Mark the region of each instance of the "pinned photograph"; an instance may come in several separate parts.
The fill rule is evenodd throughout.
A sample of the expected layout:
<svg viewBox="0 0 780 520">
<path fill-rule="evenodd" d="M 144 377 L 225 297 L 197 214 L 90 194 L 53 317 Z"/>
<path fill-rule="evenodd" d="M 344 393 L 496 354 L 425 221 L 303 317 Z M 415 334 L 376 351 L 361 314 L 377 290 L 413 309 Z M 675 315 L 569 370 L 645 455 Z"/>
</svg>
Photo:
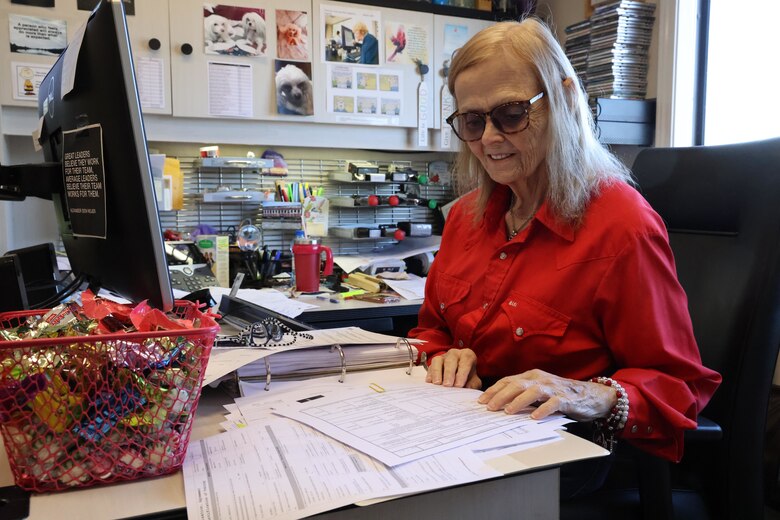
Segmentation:
<svg viewBox="0 0 780 520">
<path fill-rule="evenodd" d="M 311 78 L 311 63 L 299 63 L 276 60 L 275 67 L 276 73 L 275 78 L 277 109 L 277 113 L 283 115 L 293 115 L 304 116 L 313 115 L 313 90 Z"/>
<path fill-rule="evenodd" d="M 277 56 L 279 59 L 303 61 L 310 61 L 308 16 L 306 12 L 289 10 L 276 10 L 277 37 Z"/>
<path fill-rule="evenodd" d="M 325 61 L 375 65 L 379 64 L 380 45 L 379 47 L 380 16 L 378 12 L 370 11 L 361 11 L 332 8 L 328 6 L 322 10 L 324 37 Z"/>
<path fill-rule="evenodd" d="M 265 9 L 223 5 L 204 4 L 203 14 L 204 18 L 204 53 L 209 54 L 244 56 L 265 56 L 267 36 L 266 32 Z"/>
</svg>

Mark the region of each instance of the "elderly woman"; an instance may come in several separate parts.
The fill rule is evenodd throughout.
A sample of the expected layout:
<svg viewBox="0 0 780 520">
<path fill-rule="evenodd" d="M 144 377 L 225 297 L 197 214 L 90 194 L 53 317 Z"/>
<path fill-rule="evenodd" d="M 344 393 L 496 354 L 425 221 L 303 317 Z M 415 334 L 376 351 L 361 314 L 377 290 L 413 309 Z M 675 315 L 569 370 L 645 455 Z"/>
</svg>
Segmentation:
<svg viewBox="0 0 780 520">
<path fill-rule="evenodd" d="M 358 21 L 353 27 L 356 41 L 361 44 L 359 63 L 362 64 L 378 64 L 378 39 L 370 33 L 367 25 L 362 21 Z"/>
<path fill-rule="evenodd" d="M 461 198 L 448 215 L 440 249 L 430 271 L 418 325 L 409 335 L 428 341 L 422 347 L 430 359 L 427 381 L 448 386 L 479 388 L 491 384 L 478 400 L 490 409 L 514 413 L 530 405 L 539 405 L 531 417 L 540 419 L 556 411 L 596 426 L 597 440 L 611 449 L 616 436 L 649 452 L 676 462 L 683 455 L 683 430 L 696 427 L 696 417 L 720 383 L 720 374 L 703 367 L 693 334 L 685 294 L 676 277 L 674 261 L 663 222 L 631 184 L 630 172 L 596 140 L 588 103 L 570 63 L 549 29 L 534 17 L 520 22 L 500 22 L 478 33 L 454 54 L 448 84 L 457 102 L 457 111 L 446 119 L 463 143 L 457 166 L 461 186 L 476 187 Z"/>
</svg>

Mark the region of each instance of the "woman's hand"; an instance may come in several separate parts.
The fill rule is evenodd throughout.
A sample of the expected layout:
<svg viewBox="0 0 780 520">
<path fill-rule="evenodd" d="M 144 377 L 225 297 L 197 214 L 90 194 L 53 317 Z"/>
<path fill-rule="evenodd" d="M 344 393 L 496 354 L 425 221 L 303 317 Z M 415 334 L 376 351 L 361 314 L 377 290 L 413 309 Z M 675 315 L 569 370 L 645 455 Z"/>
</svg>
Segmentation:
<svg viewBox="0 0 780 520">
<path fill-rule="evenodd" d="M 578 421 L 587 421 L 607 417 L 617 402 L 616 392 L 613 388 L 597 383 L 567 379 L 540 370 L 534 369 L 521 374 L 505 377 L 486 390 L 477 401 L 487 405 L 488 409 L 494 411 L 502 409 L 509 414 L 513 414 L 535 403 L 540 403 L 539 407 L 531 414 L 532 418 L 538 420 L 558 411 Z"/>
<path fill-rule="evenodd" d="M 437 356 L 431 359 L 426 376 L 426 382 L 447 386 L 462 387 L 474 389 L 481 389 L 482 383 L 476 372 L 477 358 L 475 353 L 470 349 L 451 349 L 443 355 Z"/>
</svg>

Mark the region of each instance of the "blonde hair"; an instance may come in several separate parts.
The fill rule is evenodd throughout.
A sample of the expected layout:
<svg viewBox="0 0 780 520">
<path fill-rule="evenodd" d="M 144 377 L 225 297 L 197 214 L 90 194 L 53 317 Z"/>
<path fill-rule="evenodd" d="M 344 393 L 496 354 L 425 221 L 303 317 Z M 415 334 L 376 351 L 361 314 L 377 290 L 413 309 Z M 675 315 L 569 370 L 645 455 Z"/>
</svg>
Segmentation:
<svg viewBox="0 0 780 520">
<path fill-rule="evenodd" d="M 354 24 L 352 28 L 353 32 L 357 34 L 358 33 L 368 34 L 369 32 L 367 25 L 362 21 L 358 21 L 358 22 Z"/>
<path fill-rule="evenodd" d="M 529 17 L 519 22 L 510 21 L 497 23 L 479 32 L 454 53 L 449 73 L 448 88 L 455 94 L 455 84 L 459 74 L 475 65 L 491 59 L 504 59 L 508 64 L 521 62 L 530 64 L 545 95 L 543 99 L 548 105 L 548 149 L 545 161 L 548 175 L 547 200 L 557 217 L 574 224 L 579 222 L 590 199 L 604 183 L 631 182 L 631 174 L 627 167 L 598 141 L 587 98 L 565 53 L 548 27 L 536 17 Z M 455 166 L 459 190 L 463 193 L 479 187 L 479 193 L 473 208 L 475 223 L 482 219 L 490 197 L 496 185 L 467 146 L 462 145 Z"/>
</svg>

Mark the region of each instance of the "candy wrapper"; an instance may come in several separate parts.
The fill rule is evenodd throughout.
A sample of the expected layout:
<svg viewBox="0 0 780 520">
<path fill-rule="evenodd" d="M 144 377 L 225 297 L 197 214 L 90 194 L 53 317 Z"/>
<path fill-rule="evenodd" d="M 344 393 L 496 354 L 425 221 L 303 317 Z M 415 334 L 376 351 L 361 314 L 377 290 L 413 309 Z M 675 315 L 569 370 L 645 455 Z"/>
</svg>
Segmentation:
<svg viewBox="0 0 780 520">
<path fill-rule="evenodd" d="M 182 301 L 171 316 L 143 304 L 132 308 L 87 295 L 82 306 L 62 306 L 39 315 L 34 312 L 0 314 L 0 330 L 4 332 L 0 345 L 0 428 L 16 485 L 32 491 L 46 492 L 160 475 L 174 471 L 181 466 L 186 450 L 208 356 L 218 327 L 211 316 L 202 313 L 192 304 Z"/>
</svg>

